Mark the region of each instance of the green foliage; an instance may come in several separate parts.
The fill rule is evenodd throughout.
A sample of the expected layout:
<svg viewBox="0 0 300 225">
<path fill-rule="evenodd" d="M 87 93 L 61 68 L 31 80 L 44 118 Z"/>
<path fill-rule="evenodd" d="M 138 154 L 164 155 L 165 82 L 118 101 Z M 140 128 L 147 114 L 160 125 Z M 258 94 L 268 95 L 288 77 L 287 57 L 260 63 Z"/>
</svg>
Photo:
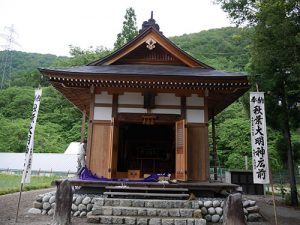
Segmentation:
<svg viewBox="0 0 300 225">
<path fill-rule="evenodd" d="M 249 36 L 253 30 L 244 28 L 244 29 L 232 27 L 227 27 L 225 28 L 217 29 L 213 29 L 197 33 L 189 34 L 185 34 L 181 36 L 172 37 L 170 38 L 174 43 L 197 59 L 209 65 L 221 70 L 230 71 L 245 72 L 245 66 L 249 63 L 250 53 L 249 49 L 250 41 Z"/>
<path fill-rule="evenodd" d="M 39 67 L 46 67 L 52 65 L 57 59 L 63 60 L 67 57 L 60 57 L 53 55 L 48 54 L 28 53 L 16 51 L 12 51 L 11 72 L 11 79 L 10 86 L 22 86 L 37 87 L 40 83 L 44 86 L 48 83 L 45 83 L 37 69 Z M 0 50 L 0 71 L 2 71 L 4 66 L 2 59 L 5 52 Z"/>
<path fill-rule="evenodd" d="M 218 155 L 220 162 L 220 166 L 223 167 L 233 169 L 245 169 L 245 156 L 248 156 L 248 168 L 251 169 L 252 163 L 252 155 L 250 135 L 250 123 L 248 113 L 248 108 L 244 106 L 241 101 L 237 101 L 231 105 L 218 115 L 216 117 L 216 139 L 217 145 Z M 283 168 L 282 165 L 283 160 L 278 153 L 278 144 L 281 140 L 281 136 L 279 132 L 269 128 L 267 132 L 268 132 L 268 145 L 269 157 L 271 165 L 272 170 L 277 171 L 281 170 Z"/>
<path fill-rule="evenodd" d="M 223 9 L 230 15 L 237 24 L 246 22 L 253 27 L 253 33 L 251 43 L 251 58 L 249 71 L 252 75 L 252 81 L 257 83 L 262 91 L 267 92 L 266 103 L 267 121 L 269 125 L 282 133 L 282 143 L 278 145 L 282 153 L 285 154 L 286 162 L 289 172 L 292 204 L 296 206 L 298 204 L 296 184 L 294 170 L 294 151 L 300 150 L 294 148 L 291 137 L 291 131 L 300 127 L 300 109 L 299 105 L 300 101 L 300 70 L 299 55 L 300 51 L 299 34 L 300 33 L 299 0 L 271 0 L 257 1 L 245 0 L 241 1 L 231 0 L 216 0 L 221 4 Z"/>
<path fill-rule="evenodd" d="M 75 108 L 60 94 L 52 87 L 44 87 L 43 91 L 35 136 L 35 152 L 63 152 L 71 141 L 79 141 L 81 122 L 81 113 Z M 34 94 L 34 88 L 29 88 L 13 87 L 4 90 L 0 90 L 0 121 L 2 125 L 0 128 L 0 151 L 5 152 L 24 152 L 25 148 L 32 109 Z"/>
<path fill-rule="evenodd" d="M 106 56 L 110 53 L 110 50 L 101 46 L 102 47 L 96 47 L 95 50 L 92 46 L 88 49 L 82 49 L 79 47 L 74 46 L 70 45 L 70 53 L 71 57 L 67 59 L 59 59 L 51 66 L 54 67 L 65 67 L 76 66 L 85 65 L 92 62 L 93 61 L 100 59 Z"/>
<path fill-rule="evenodd" d="M 138 33 L 138 31 L 136 23 L 136 17 L 134 9 L 131 7 L 127 9 L 126 8 L 126 13 L 124 18 L 122 31 L 117 35 L 117 39 L 115 43 L 114 44 L 114 48 L 117 49 L 121 48 L 124 45 L 129 41 L 133 39 Z"/>
</svg>

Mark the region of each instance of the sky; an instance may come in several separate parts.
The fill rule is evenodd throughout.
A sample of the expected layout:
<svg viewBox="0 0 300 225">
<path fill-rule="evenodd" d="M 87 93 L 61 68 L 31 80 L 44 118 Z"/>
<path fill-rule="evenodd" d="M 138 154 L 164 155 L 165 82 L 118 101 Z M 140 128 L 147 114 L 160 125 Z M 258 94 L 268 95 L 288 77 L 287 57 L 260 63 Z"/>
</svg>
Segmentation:
<svg viewBox="0 0 300 225">
<path fill-rule="evenodd" d="M 118 33 L 121 32 L 125 14 L 127 8 L 132 7 L 135 11 L 137 18 L 137 28 L 141 28 L 142 22 L 149 19 L 152 11 L 155 19 L 164 35 L 168 37 L 198 32 L 205 30 L 224 27 L 232 25 L 226 15 L 218 5 L 213 4 L 213 0 L 0 0 L 0 50 L 4 50 L 7 41 L 2 36 L 9 33 L 7 28 L 12 26 L 16 32 L 13 37 L 18 44 L 12 45 L 12 49 L 20 51 L 59 55 L 64 56 L 69 56 L 69 45 L 77 46 L 83 49 L 87 49 L 91 46 L 96 47 L 101 46 L 112 49 Z"/>
</svg>

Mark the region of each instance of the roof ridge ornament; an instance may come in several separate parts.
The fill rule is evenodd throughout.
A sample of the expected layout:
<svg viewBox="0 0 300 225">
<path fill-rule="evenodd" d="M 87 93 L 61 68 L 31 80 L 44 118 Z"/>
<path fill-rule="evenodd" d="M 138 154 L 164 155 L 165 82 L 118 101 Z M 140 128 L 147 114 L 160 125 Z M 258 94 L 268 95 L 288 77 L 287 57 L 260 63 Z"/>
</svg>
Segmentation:
<svg viewBox="0 0 300 225">
<path fill-rule="evenodd" d="M 159 26 L 156 22 L 154 18 L 153 20 L 153 11 L 151 11 L 151 16 L 149 20 L 148 21 L 144 21 L 142 25 L 142 29 L 139 30 L 139 33 L 141 33 L 150 27 L 152 27 L 162 34 L 161 30 L 160 32 L 160 28 Z"/>
</svg>

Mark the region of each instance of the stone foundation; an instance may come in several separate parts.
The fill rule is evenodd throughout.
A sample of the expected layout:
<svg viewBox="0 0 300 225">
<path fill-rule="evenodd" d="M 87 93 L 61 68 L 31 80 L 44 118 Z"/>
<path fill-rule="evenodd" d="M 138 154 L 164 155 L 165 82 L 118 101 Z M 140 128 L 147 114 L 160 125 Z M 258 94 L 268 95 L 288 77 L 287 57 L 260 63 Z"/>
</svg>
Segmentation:
<svg viewBox="0 0 300 225">
<path fill-rule="evenodd" d="M 222 222 L 223 218 L 223 208 L 225 199 L 219 198 L 200 198 L 196 200 L 166 200 L 144 199 L 118 199 L 108 198 L 97 195 L 82 195 L 74 194 L 71 214 L 75 217 L 87 217 L 89 222 L 103 223 L 108 221 L 121 222 L 125 224 L 129 221 L 132 224 L 205 224 L 199 220 L 215 223 Z M 37 196 L 37 197 L 33 204 L 33 208 L 28 211 L 31 213 L 47 215 L 52 216 L 54 213 L 55 201 L 55 192 L 52 192 Z M 262 217 L 259 213 L 259 208 L 256 204 L 256 202 L 248 199 L 243 199 L 243 207 L 245 218 L 249 221 L 261 221 Z"/>
</svg>

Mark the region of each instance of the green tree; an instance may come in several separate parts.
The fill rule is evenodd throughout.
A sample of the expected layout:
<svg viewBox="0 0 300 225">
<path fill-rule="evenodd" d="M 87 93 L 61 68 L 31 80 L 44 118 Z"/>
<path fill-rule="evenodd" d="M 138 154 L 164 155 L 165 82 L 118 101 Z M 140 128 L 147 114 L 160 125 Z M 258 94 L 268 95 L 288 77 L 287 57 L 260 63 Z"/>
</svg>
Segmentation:
<svg viewBox="0 0 300 225">
<path fill-rule="evenodd" d="M 247 24 L 254 27 L 252 39 L 251 60 L 249 69 L 252 75 L 252 80 L 258 84 L 260 90 L 269 93 L 266 97 L 267 122 L 273 127 L 280 131 L 283 137 L 284 143 L 283 151 L 286 152 L 286 164 L 288 168 L 290 186 L 291 188 L 291 205 L 298 205 L 297 187 L 296 186 L 294 160 L 294 151 L 291 136 L 291 130 L 299 127 L 300 117 L 300 109 L 299 105 L 300 99 L 300 64 L 299 60 L 300 46 L 300 21 L 299 12 L 300 14 L 299 0 L 269 0 L 259 1 L 245 0 L 241 1 L 233 0 L 216 0 L 221 4 L 223 8 L 237 24 Z"/>
<path fill-rule="evenodd" d="M 70 53 L 71 57 L 66 59 L 64 58 L 60 58 L 51 66 L 56 67 L 65 67 L 76 66 L 85 65 L 92 62 L 93 61 L 100 59 L 106 56 L 112 52 L 108 49 L 102 46 L 94 48 L 91 46 L 90 48 L 86 49 L 80 49 L 82 48 L 76 46 L 70 45 Z"/>
<path fill-rule="evenodd" d="M 123 23 L 123 27 L 121 33 L 118 34 L 116 42 L 114 44 L 114 48 L 116 49 L 120 48 L 129 41 L 136 37 L 138 33 L 138 31 L 136 23 L 136 17 L 134 9 L 131 7 L 126 10 L 125 19 Z"/>
</svg>

